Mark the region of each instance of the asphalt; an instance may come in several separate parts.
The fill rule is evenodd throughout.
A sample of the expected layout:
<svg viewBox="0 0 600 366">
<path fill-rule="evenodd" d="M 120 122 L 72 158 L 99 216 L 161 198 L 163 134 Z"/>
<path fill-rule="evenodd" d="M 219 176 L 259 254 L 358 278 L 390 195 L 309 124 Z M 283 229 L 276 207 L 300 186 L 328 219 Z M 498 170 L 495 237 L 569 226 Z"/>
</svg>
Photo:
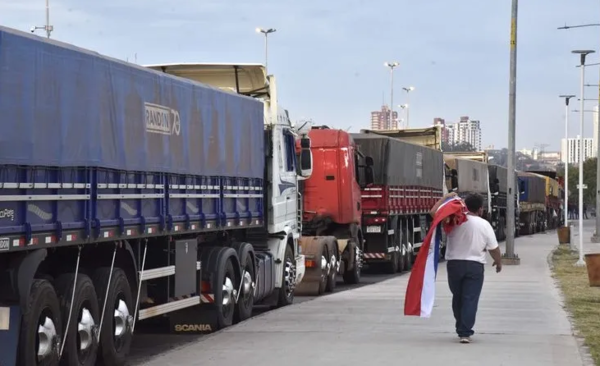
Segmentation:
<svg viewBox="0 0 600 366">
<path fill-rule="evenodd" d="M 573 333 L 558 290 L 551 276 L 547 258 L 558 242 L 556 233 L 552 232 L 519 238 L 516 243 L 516 252 L 522 260 L 519 266 L 505 266 L 502 272 L 497 275 L 489 261 L 475 329 L 476 333 L 471 344 L 459 344 L 454 329 L 454 322 L 451 311 L 451 299 L 446 280 L 445 264 L 441 264 L 438 272 L 436 305 L 430 320 L 403 316 L 403 302 L 408 276 L 395 277 L 382 282 L 334 294 L 263 314 L 220 332 L 188 343 L 170 351 L 164 352 L 140 364 L 151 366 L 184 365 L 220 365 L 269 366 L 340 365 L 349 366 L 371 364 L 407 363 L 412 366 L 425 365 L 454 365 L 567 366 L 592 365 Z"/>
</svg>

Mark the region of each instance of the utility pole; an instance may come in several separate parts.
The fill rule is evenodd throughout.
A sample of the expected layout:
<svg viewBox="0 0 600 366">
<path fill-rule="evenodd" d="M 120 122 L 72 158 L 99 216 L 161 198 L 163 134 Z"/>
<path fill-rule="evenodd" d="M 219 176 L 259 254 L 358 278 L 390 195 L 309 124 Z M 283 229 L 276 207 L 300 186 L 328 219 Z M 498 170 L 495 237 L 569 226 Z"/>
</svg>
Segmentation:
<svg viewBox="0 0 600 366">
<path fill-rule="evenodd" d="M 575 265 L 578 266 L 585 266 L 586 264 L 583 258 L 583 176 L 584 154 L 583 140 L 584 126 L 584 109 L 585 93 L 584 89 L 585 79 L 585 63 L 587 55 L 596 52 L 592 50 L 575 50 L 571 52 L 574 54 L 580 55 L 580 63 L 579 67 L 581 68 L 580 73 L 580 106 L 581 110 L 580 115 L 579 158 L 579 185 L 578 189 L 579 201 L 579 258 Z"/>
<path fill-rule="evenodd" d="M 406 111 L 406 128 L 409 128 L 410 118 L 409 113 L 410 115 L 410 92 L 412 92 L 415 88 L 412 86 L 408 86 L 410 87 L 403 87 L 403 90 L 406 91 L 407 95 Z"/>
<path fill-rule="evenodd" d="M 515 252 L 515 234 L 516 194 L 520 194 L 515 186 L 516 144 L 515 145 L 516 133 L 516 92 L 517 70 L 517 30 L 518 0 L 512 0 L 510 42 L 510 61 L 509 94 L 509 117 L 508 142 L 507 183 L 508 192 L 507 199 L 507 225 L 506 250 L 502 259 L 503 264 L 512 265 L 516 265 L 520 264 L 520 259 Z"/>
<path fill-rule="evenodd" d="M 569 165 L 568 160 L 568 156 L 566 156 L 565 161 L 565 180 L 564 178 L 565 186 L 565 196 L 563 208 L 564 214 L 564 226 L 568 228 L 568 198 L 569 194 L 568 181 L 568 169 Z M 569 113 L 569 103 L 570 99 L 574 98 L 576 95 L 561 95 L 560 97 L 565 99 L 565 138 L 567 145 L 567 151 L 568 149 L 568 135 Z"/>
<path fill-rule="evenodd" d="M 45 26 L 35 26 L 31 28 L 31 32 L 33 33 L 37 30 L 45 30 L 47 35 L 47 38 L 50 38 L 53 27 L 50 23 L 50 13 L 49 0 L 46 0 L 45 5 L 46 9 L 46 22 Z"/>
<path fill-rule="evenodd" d="M 390 116 L 389 120 L 389 124 L 387 128 L 388 129 L 392 129 L 393 121 L 393 110 L 394 112 L 393 104 L 394 82 L 394 69 L 399 66 L 399 62 L 385 62 L 384 65 L 385 66 L 390 68 L 391 80 L 390 79 L 391 85 Z"/>
<path fill-rule="evenodd" d="M 600 186 L 596 183 L 596 216 L 595 231 L 591 239 L 592 243 L 599 243 L 600 241 Z M 599 182 L 600 180 L 600 127 L 598 125 L 595 138 L 596 140 L 596 156 L 597 160 L 596 167 L 596 182 Z M 600 23 L 594 23 L 590 24 L 584 24 L 572 26 L 568 26 L 566 25 L 557 29 L 564 30 L 574 28 L 595 27 L 600 26 Z M 597 117 L 600 118 L 600 83 L 596 85 L 592 84 L 585 84 L 585 86 L 594 86 L 598 87 L 598 109 L 598 113 Z M 590 64 L 586 66 L 598 65 L 596 64 Z M 583 95 L 581 97 L 583 100 Z M 581 109 L 583 112 L 583 107 Z"/>
</svg>

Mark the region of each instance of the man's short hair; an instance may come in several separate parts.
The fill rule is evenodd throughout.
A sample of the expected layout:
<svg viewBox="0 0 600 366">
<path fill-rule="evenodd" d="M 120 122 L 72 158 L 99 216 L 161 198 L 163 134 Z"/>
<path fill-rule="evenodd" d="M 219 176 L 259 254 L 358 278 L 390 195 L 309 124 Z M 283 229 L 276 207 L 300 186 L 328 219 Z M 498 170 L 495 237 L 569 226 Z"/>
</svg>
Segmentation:
<svg viewBox="0 0 600 366">
<path fill-rule="evenodd" d="M 484 201 L 482 196 L 478 194 L 469 194 L 464 200 L 465 204 L 470 212 L 475 213 L 481 208 L 483 207 L 483 201 Z"/>
</svg>

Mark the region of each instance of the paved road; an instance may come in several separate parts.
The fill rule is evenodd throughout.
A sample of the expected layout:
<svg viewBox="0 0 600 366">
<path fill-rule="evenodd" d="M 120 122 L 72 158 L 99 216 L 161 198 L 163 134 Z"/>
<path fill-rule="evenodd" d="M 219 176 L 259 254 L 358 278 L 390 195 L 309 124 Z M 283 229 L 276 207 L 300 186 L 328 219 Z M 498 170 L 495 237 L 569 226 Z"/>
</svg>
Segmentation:
<svg viewBox="0 0 600 366">
<path fill-rule="evenodd" d="M 550 275 L 547 258 L 551 250 L 557 243 L 556 232 L 517 239 L 517 252 L 523 261 L 520 266 L 505 267 L 503 273 L 495 274 L 490 263 L 486 268 L 486 277 L 473 344 L 461 345 L 453 331 L 454 326 L 450 308 L 451 299 L 446 280 L 445 265 L 441 265 L 438 275 L 436 308 L 431 319 L 409 318 L 402 315 L 404 295 L 408 276 L 400 276 L 368 286 L 341 292 L 289 307 L 269 312 L 213 335 L 194 341 L 175 350 L 163 353 L 143 364 L 150 366 L 189 365 L 215 366 L 220 365 L 271 366 L 338 365 L 350 366 L 379 365 L 394 363 L 408 363 L 412 366 L 446 365 L 451 361 L 454 365 L 519 366 L 578 366 L 585 365 L 576 340 L 572 335 L 571 326 L 561 305 L 559 293 Z"/>
<path fill-rule="evenodd" d="M 170 350 L 192 343 L 199 341 L 208 336 L 196 335 L 153 334 L 144 334 L 136 332 L 132 349 L 131 354 L 128 361 L 131 366 L 143 365 L 145 361 Z M 378 283 L 395 277 L 399 275 L 382 275 L 364 274 L 360 284 L 351 286 L 343 284 L 343 282 L 339 282 L 334 293 L 337 293 Z M 299 296 L 295 298 L 294 306 L 317 298 L 319 297 Z M 254 317 L 270 313 L 264 308 L 259 308 L 254 312 Z"/>
</svg>

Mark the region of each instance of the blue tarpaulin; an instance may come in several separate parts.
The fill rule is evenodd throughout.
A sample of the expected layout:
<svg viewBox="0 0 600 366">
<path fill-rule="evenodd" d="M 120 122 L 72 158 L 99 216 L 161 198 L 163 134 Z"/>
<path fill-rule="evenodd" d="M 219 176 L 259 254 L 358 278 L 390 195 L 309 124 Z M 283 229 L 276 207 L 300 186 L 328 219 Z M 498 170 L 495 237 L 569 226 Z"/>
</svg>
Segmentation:
<svg viewBox="0 0 600 366">
<path fill-rule="evenodd" d="M 264 178 L 264 107 L 259 101 L 106 57 L 93 52 L 0 26 L 0 165 L 8 164 L 63 167 L 97 167 L 131 171 L 172 173 L 195 175 Z"/>
</svg>

